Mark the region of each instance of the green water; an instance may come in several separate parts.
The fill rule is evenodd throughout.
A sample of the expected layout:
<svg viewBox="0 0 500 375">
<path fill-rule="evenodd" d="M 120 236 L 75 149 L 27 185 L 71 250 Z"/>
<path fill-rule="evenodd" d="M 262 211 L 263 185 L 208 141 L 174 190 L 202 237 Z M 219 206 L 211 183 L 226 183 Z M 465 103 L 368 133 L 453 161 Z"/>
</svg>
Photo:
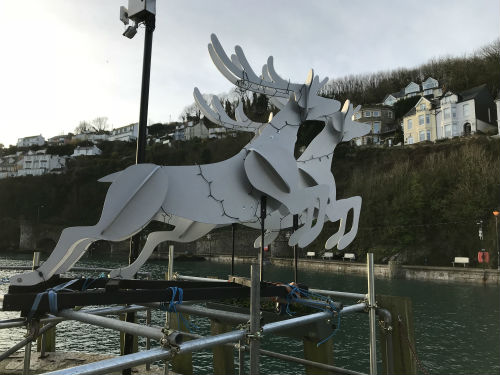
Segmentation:
<svg viewBox="0 0 500 375">
<path fill-rule="evenodd" d="M 491 286 L 398 280 L 394 281 L 376 279 L 376 293 L 412 297 L 416 335 L 416 348 L 419 360 L 428 374 L 500 374 L 500 286 Z M 368 319 L 366 314 L 354 314 L 342 317 L 341 328 L 334 338 L 335 365 L 367 373 L 369 368 Z M 58 327 L 57 350 L 70 350 L 103 353 L 118 353 L 116 332 L 73 322 L 63 322 Z M 362 293 L 366 293 L 366 279 L 362 277 L 340 275 L 324 272 L 299 270 L 300 281 L 316 288 Z M 209 262 L 176 262 L 175 271 L 186 275 L 226 277 L 230 270 L 230 265 Z M 303 356 L 301 342 L 276 336 L 264 337 L 263 348 L 291 355 Z M 303 374 L 305 369 L 300 365 L 292 364 L 262 356 L 262 374 Z M 125 263 L 125 258 L 84 258 L 77 265 L 87 267 L 116 267 Z M 208 374 L 212 372 L 210 351 L 201 351 L 193 355 L 196 374 Z M 267 265 L 265 271 L 266 279 L 275 281 L 288 282 L 294 278 L 292 270 Z M 20 340 L 25 332 L 21 329 L 0 330 L 0 349 L 4 350 Z M 167 268 L 167 261 L 150 261 L 143 269 L 152 272 L 155 278 L 162 278 Z M 14 256 L 0 255 L 0 265 L 30 264 L 30 256 Z M 209 334 L 209 323 L 206 319 L 196 318 L 194 333 Z M 249 276 L 249 265 L 237 264 L 235 274 Z M 153 312 L 153 324 L 162 325 L 165 317 L 161 312 Z M 0 319 L 16 317 L 15 313 L 0 312 Z M 0 271 L 0 278 L 12 275 L 13 271 Z M 1 293 L 5 293 L 8 285 L 4 284 L 0 286 Z M 356 301 L 344 300 L 347 305 Z"/>
</svg>

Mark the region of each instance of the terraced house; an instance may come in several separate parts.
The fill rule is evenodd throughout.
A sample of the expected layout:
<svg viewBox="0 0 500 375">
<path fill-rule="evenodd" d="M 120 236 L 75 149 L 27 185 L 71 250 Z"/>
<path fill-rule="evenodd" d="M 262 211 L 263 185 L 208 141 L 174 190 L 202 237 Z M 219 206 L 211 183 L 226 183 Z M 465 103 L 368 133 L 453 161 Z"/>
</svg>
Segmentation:
<svg viewBox="0 0 500 375">
<path fill-rule="evenodd" d="M 422 97 L 412 109 L 405 115 L 403 120 L 404 140 L 405 144 L 411 144 L 426 141 L 434 141 L 437 139 L 436 128 L 436 120 L 435 111 L 433 108 L 433 103 L 429 99 Z"/>
<path fill-rule="evenodd" d="M 403 118 L 404 144 L 411 144 L 426 141 L 434 141 L 440 139 L 476 134 L 495 134 L 497 130 L 495 123 L 497 116 L 495 104 L 486 86 L 482 85 L 456 94 L 450 91 L 438 98 L 422 97 L 417 103 Z"/>
</svg>

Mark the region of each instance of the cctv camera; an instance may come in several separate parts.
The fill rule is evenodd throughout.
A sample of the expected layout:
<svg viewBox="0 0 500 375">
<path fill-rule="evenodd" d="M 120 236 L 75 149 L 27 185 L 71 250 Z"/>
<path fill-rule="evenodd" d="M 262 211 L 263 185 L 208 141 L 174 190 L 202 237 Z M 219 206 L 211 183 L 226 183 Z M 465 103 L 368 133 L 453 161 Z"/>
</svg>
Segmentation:
<svg viewBox="0 0 500 375">
<path fill-rule="evenodd" d="M 124 6 L 120 6 L 120 20 L 125 24 L 123 25 L 128 25 L 129 23 L 128 13 L 128 9 L 125 7 Z"/>
<path fill-rule="evenodd" d="M 131 39 L 136 35 L 137 31 L 137 25 L 135 26 L 128 26 L 124 33 L 123 32 L 123 36 L 127 37 L 127 38 Z"/>
</svg>

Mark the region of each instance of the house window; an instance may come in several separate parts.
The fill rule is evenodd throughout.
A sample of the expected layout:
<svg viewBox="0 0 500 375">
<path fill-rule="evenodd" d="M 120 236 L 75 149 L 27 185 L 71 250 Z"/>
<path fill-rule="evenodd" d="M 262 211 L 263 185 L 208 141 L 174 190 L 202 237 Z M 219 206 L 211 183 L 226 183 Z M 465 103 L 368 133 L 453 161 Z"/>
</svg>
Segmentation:
<svg viewBox="0 0 500 375">
<path fill-rule="evenodd" d="M 373 134 L 379 134 L 381 129 L 381 122 L 374 122 L 373 125 Z"/>
<path fill-rule="evenodd" d="M 419 118 L 419 125 L 424 125 L 424 115 L 419 115 L 418 120 Z"/>
<path fill-rule="evenodd" d="M 365 111 L 364 114 L 365 117 L 371 117 L 371 111 Z"/>
<path fill-rule="evenodd" d="M 426 124 L 430 124 L 430 115 L 428 114 L 426 114 L 425 117 Z"/>
<path fill-rule="evenodd" d="M 387 112 L 387 117 L 390 118 L 392 118 L 392 112 L 390 111 Z"/>
<path fill-rule="evenodd" d="M 373 111 L 372 114 L 373 117 L 380 117 L 380 111 Z"/>
<path fill-rule="evenodd" d="M 451 115 L 450 108 L 445 108 L 443 112 L 444 116 L 444 119 L 450 119 Z"/>
<path fill-rule="evenodd" d="M 463 107 L 463 116 L 466 117 L 470 115 L 470 109 L 469 104 L 464 104 Z"/>
<path fill-rule="evenodd" d="M 456 107 L 452 107 L 451 109 L 452 113 L 452 116 L 455 120 L 456 116 Z"/>
<path fill-rule="evenodd" d="M 408 136 L 407 143 L 409 144 L 413 144 L 414 142 L 413 138 L 411 135 L 409 138 Z"/>
<path fill-rule="evenodd" d="M 420 106 L 420 110 L 423 111 L 425 111 L 426 107 L 425 103 L 422 103 Z"/>
<path fill-rule="evenodd" d="M 428 129 L 426 133 L 427 137 L 426 139 L 429 141 L 431 140 L 431 131 L 429 130 Z"/>
<path fill-rule="evenodd" d="M 425 141 L 425 133 L 424 131 L 420 131 L 419 134 L 419 142 Z"/>
<path fill-rule="evenodd" d="M 412 129 L 412 119 L 408 119 L 407 124 L 407 128 L 408 130 Z"/>
</svg>

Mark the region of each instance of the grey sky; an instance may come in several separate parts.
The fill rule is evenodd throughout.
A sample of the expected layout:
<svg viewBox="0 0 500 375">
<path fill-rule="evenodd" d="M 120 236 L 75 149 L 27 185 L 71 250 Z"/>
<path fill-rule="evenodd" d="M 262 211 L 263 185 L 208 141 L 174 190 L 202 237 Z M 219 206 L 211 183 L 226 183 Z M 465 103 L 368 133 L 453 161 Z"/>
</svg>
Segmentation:
<svg viewBox="0 0 500 375">
<path fill-rule="evenodd" d="M 283 76 L 302 83 L 311 67 L 322 77 L 338 78 L 345 75 L 416 66 L 433 57 L 469 53 L 499 37 L 500 6 L 498 0 L 440 0 L 404 1 L 400 0 L 348 1 L 330 0 L 306 2 L 302 0 L 250 1 L 157 0 L 157 27 L 154 33 L 149 118 L 156 123 L 177 120 L 184 107 L 193 103 L 192 92 L 195 85 L 204 93 L 225 93 L 232 87 L 212 64 L 206 48 L 212 32 L 217 34 L 226 51 L 231 52 L 236 43 L 242 46 L 251 64 L 258 72 L 271 53 L 275 58 L 275 68 Z M 19 137 L 41 134 L 47 138 L 74 130 L 80 120 L 90 120 L 98 116 L 107 116 L 114 128 L 138 121 L 144 31 L 140 30 L 133 40 L 122 37 L 124 26 L 118 19 L 119 5 L 127 5 L 127 0 L 26 0 L 20 1 L 0 0 L 2 20 L 0 72 L 1 144 L 15 144 Z"/>
</svg>

